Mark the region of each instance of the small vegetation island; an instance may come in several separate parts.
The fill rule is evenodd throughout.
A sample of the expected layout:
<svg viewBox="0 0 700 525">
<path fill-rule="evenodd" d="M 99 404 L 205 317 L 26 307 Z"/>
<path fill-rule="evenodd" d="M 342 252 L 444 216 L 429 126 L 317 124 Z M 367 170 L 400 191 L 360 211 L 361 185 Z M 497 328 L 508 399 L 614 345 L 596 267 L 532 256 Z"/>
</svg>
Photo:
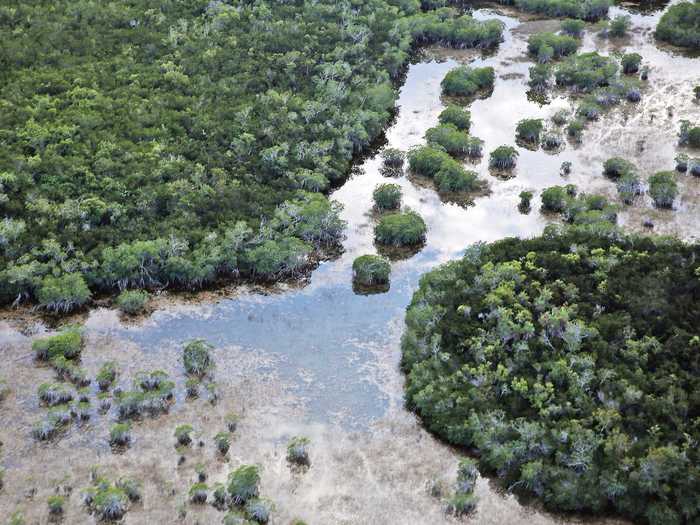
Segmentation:
<svg viewBox="0 0 700 525">
<path fill-rule="evenodd" d="M 700 437 L 700 339 L 697 328 L 700 322 L 700 247 L 668 238 L 629 237 L 608 228 L 604 235 L 589 220 L 569 227 L 549 227 L 543 236 L 530 239 L 507 239 L 470 248 L 462 260 L 449 263 L 424 276 L 407 312 L 402 365 L 407 375 L 406 400 L 428 428 L 449 442 L 475 452 L 482 472 L 494 473 L 509 490 L 542 500 L 550 510 L 597 513 L 616 512 L 640 523 L 663 524 L 695 523 L 700 515 L 700 459 L 696 445 Z"/>
<path fill-rule="evenodd" d="M 661 18 L 656 29 L 656 37 L 660 40 L 681 47 L 689 48 L 695 50 L 700 50 L 700 2 L 694 1 L 684 1 L 671 6 Z"/>
<path fill-rule="evenodd" d="M 115 294 L 128 289 L 197 289 L 232 279 L 278 280 L 299 275 L 342 239 L 344 223 L 338 217 L 339 207 L 323 194 L 347 176 L 353 158 L 380 135 L 395 109 L 396 86 L 414 45 L 437 44 L 460 48 L 493 48 L 502 41 L 503 24 L 496 20 L 480 21 L 447 6 L 422 12 L 420 3 L 373 0 L 356 5 L 331 1 L 294 3 L 165 2 L 60 2 L 0 6 L 0 19 L 5 35 L 2 54 L 2 152 L 0 156 L 0 305 L 33 303 L 50 312 L 69 313 L 87 304 L 95 294 Z M 457 92 L 467 95 L 486 89 L 493 80 L 492 69 L 456 81 Z M 129 315 L 142 311 L 145 296 L 126 295 L 116 303 Z M 385 157 L 389 170 L 401 170 L 401 156 Z"/>
</svg>

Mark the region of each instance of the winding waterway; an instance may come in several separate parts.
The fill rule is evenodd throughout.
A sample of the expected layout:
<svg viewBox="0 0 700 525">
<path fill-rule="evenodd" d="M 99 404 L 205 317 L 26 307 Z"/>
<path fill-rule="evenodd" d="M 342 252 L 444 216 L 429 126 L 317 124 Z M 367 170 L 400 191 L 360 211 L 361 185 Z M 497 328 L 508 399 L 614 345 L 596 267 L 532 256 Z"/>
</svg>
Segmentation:
<svg viewBox="0 0 700 525">
<path fill-rule="evenodd" d="M 521 149 L 514 178 L 502 181 L 489 174 L 486 158 L 473 167 L 490 186 L 490 194 L 477 197 L 471 206 L 443 201 L 433 188 L 418 185 L 406 176 L 391 179 L 403 188 L 403 205 L 419 212 L 428 224 L 427 244 L 417 255 L 392 262 L 391 287 L 385 294 L 357 295 L 351 285 L 351 263 L 358 255 L 377 252 L 373 242 L 372 190 L 383 178 L 378 154 L 367 158 L 332 196 L 344 205 L 343 217 L 348 223 L 343 255 L 319 265 L 304 286 L 282 285 L 271 290 L 239 290 L 233 296 L 196 304 L 178 301 L 138 323 L 123 324 L 113 310 L 94 310 L 86 322 L 89 341 L 83 364 L 93 375 L 103 361 L 114 358 L 122 369 L 121 383 L 127 387 L 135 371 L 159 368 L 172 374 L 181 392 L 184 382 L 178 360 L 181 341 L 201 337 L 213 344 L 221 401 L 213 407 L 204 399 L 186 402 L 180 397 L 169 415 L 134 427 L 135 443 L 125 454 L 114 455 L 105 442 L 111 418 L 99 416 L 50 445 L 37 445 L 27 435 L 39 412 L 35 385 L 52 377 L 48 369 L 37 369 L 29 351 L 30 338 L 3 324 L 0 339 L 8 355 L 2 370 L 14 392 L 7 402 L 4 419 L 17 424 L 0 429 L 0 438 L 4 443 L 5 489 L 0 495 L 1 509 L 20 509 L 39 522 L 45 517 L 45 499 L 56 484 L 85 487 L 91 465 L 134 475 L 145 480 L 145 500 L 128 513 L 125 523 L 151 523 L 176 517 L 198 462 L 206 467 L 211 482 L 222 480 L 237 463 L 256 462 L 263 466 L 262 492 L 277 504 L 272 523 L 288 523 L 293 516 L 311 523 L 438 523 L 455 519 L 444 515 L 442 501 L 430 495 L 427 486 L 436 480 L 448 485 L 453 481 L 458 453 L 433 440 L 403 408 L 402 377 L 398 368 L 403 315 L 421 275 L 438 264 L 457 258 L 469 244 L 512 236 L 532 236 L 542 231 L 548 220 L 538 212 L 539 191 L 554 184 L 574 183 L 587 192 L 601 192 L 615 199 L 615 186 L 601 175 L 603 160 L 618 155 L 637 162 L 643 179 L 657 171 L 673 168 L 679 119 L 700 120 L 700 106 L 692 101 L 692 87 L 700 83 L 699 60 L 657 46 L 652 36 L 660 11 L 632 12 L 632 36 L 617 42 L 600 39 L 588 28 L 582 49 L 609 53 L 638 51 L 650 69 L 650 80 L 639 105 L 623 104 L 589 126 L 580 145 L 569 144 L 558 154 Z M 505 42 L 491 55 L 428 48 L 410 68 L 400 92 L 398 117 L 386 133 L 386 146 L 405 150 L 419 144 L 444 107 L 440 97 L 440 81 L 448 71 L 461 63 L 494 66 L 498 77 L 492 96 L 471 103 L 472 133 L 483 140 L 486 153 L 503 144 L 513 144 L 516 124 L 521 118 L 549 118 L 559 109 L 573 107 L 568 96 L 555 92 L 547 105 L 528 100 L 526 40 L 531 32 L 557 29 L 559 21 L 524 21 L 483 8 L 474 14 L 481 18 L 499 17 L 507 27 Z M 620 221 L 631 230 L 641 231 L 643 218 L 653 219 L 657 231 L 695 240 L 700 232 L 700 180 L 683 176 L 676 211 L 657 210 L 644 198 L 621 213 Z M 233 410 L 244 414 L 227 463 L 207 449 L 195 450 L 183 466 L 177 466 L 171 438 L 175 425 L 190 421 L 207 441 L 221 429 L 224 414 Z M 483 478 L 476 489 L 481 501 L 473 523 L 573 523 L 579 518 L 551 516 L 499 493 Z M 312 466 L 306 473 L 290 472 L 284 460 L 285 443 L 291 435 L 310 435 Z M 209 508 L 187 508 L 182 523 L 220 523 L 221 513 Z M 92 523 L 75 494 L 67 510 L 67 523 Z M 518 195 L 523 190 L 535 191 L 533 211 L 526 215 L 517 211 Z M 563 161 L 572 162 L 572 173 L 564 180 L 559 170 Z M 627 10 L 615 7 L 613 15 Z"/>
</svg>

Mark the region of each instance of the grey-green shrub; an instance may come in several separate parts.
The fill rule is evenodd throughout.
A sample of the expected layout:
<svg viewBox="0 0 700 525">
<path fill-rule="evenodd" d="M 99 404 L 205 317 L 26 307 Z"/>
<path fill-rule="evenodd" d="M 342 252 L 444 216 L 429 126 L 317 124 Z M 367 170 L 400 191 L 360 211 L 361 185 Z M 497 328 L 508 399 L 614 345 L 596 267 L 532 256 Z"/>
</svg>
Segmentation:
<svg viewBox="0 0 700 525">
<path fill-rule="evenodd" d="M 376 208 L 381 211 L 397 209 L 401 207 L 402 191 L 401 186 L 394 184 L 380 184 L 373 190 L 373 198 Z"/>
<path fill-rule="evenodd" d="M 413 246 L 421 244 L 425 241 L 427 231 L 427 227 L 421 216 L 417 213 L 408 209 L 407 211 L 394 213 L 382 216 L 376 226 L 374 232 L 377 243 L 384 245 L 397 247 L 408 246 Z"/>
<path fill-rule="evenodd" d="M 358 284 L 365 286 L 371 286 L 389 283 L 391 268 L 389 261 L 382 257 L 377 255 L 364 255 L 355 259 L 353 263 L 353 280 Z"/>
<path fill-rule="evenodd" d="M 649 194 L 653 200 L 655 205 L 660 208 L 671 208 L 678 193 L 678 188 L 674 173 L 666 171 L 656 173 L 649 178 Z"/>
</svg>

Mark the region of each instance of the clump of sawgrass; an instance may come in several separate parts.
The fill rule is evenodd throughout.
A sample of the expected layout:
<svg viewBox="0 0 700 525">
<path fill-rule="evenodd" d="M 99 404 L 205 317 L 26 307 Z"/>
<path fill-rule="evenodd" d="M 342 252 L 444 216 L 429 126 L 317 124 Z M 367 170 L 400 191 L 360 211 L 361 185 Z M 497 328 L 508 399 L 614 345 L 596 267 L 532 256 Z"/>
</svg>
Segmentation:
<svg viewBox="0 0 700 525">
<path fill-rule="evenodd" d="M 74 395 L 71 389 L 66 385 L 62 383 L 42 383 L 38 389 L 38 398 L 48 406 L 55 406 L 67 403 L 73 400 Z"/>
<path fill-rule="evenodd" d="M 217 449 L 223 456 L 227 453 L 230 447 L 230 435 L 226 432 L 220 432 L 215 435 L 214 440 Z"/>
<path fill-rule="evenodd" d="M 105 478 L 99 478 L 95 480 L 94 485 L 85 490 L 83 494 L 83 502 L 99 521 L 117 521 L 122 519 L 127 512 L 130 501 L 129 497 L 125 491 Z"/>
<path fill-rule="evenodd" d="M 62 515 L 64 511 L 64 507 L 66 500 L 65 496 L 60 495 L 56 494 L 49 497 L 47 503 L 50 515 L 54 516 L 58 516 Z"/>
<path fill-rule="evenodd" d="M 109 442 L 111 446 L 116 447 L 124 447 L 128 446 L 131 442 L 131 427 L 129 423 L 117 423 L 111 427 L 110 431 Z"/>
<path fill-rule="evenodd" d="M 116 379 L 117 375 L 117 366 L 115 362 L 111 361 L 103 364 L 97 374 L 96 379 L 98 386 L 102 391 L 106 391 L 112 386 Z"/>
<path fill-rule="evenodd" d="M 290 463 L 301 466 L 308 466 L 310 462 L 309 454 L 308 450 L 310 442 L 308 438 L 301 436 L 296 436 L 289 441 L 287 448 L 287 459 Z"/>
<path fill-rule="evenodd" d="M 192 442 L 192 434 L 194 430 L 192 426 L 188 424 L 184 424 L 176 427 L 174 434 L 178 444 L 184 446 L 189 446 Z"/>
<path fill-rule="evenodd" d="M 70 423 L 71 417 L 69 408 L 65 405 L 61 405 L 52 408 L 44 418 L 35 424 L 32 430 L 32 434 L 34 438 L 40 441 L 46 441 L 52 439 Z"/>
<path fill-rule="evenodd" d="M 209 489 L 206 483 L 196 483 L 192 485 L 189 491 L 189 498 L 192 503 L 197 504 L 205 504 L 208 498 L 208 493 Z"/>
<path fill-rule="evenodd" d="M 229 474 L 227 488 L 230 497 L 233 504 L 238 505 L 242 505 L 258 496 L 259 492 L 259 485 L 260 479 L 259 468 L 254 465 L 242 465 Z"/>
</svg>

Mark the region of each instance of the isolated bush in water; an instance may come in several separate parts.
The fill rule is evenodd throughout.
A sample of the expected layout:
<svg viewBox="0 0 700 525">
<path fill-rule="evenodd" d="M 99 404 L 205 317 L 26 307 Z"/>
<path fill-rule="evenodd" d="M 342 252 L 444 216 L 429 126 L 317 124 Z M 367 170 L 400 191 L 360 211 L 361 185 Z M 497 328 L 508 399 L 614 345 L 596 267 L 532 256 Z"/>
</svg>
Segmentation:
<svg viewBox="0 0 700 525">
<path fill-rule="evenodd" d="M 375 255 L 364 255 L 355 259 L 353 263 L 353 280 L 358 284 L 365 286 L 371 286 L 389 283 L 391 268 L 389 261 L 383 257 Z"/>
<path fill-rule="evenodd" d="M 373 192 L 373 198 L 376 208 L 381 211 L 386 210 L 396 209 L 400 208 L 402 196 L 402 191 L 400 186 L 396 184 L 379 184 Z"/>
<path fill-rule="evenodd" d="M 561 25 L 561 29 L 564 34 L 577 38 L 580 38 L 583 34 L 585 28 L 585 24 L 582 20 L 576 19 L 567 19 L 562 21 Z"/>
<path fill-rule="evenodd" d="M 448 154 L 455 156 L 463 156 L 467 154 L 469 147 L 469 136 L 466 132 L 460 131 L 454 124 L 441 124 L 435 127 L 431 128 L 426 131 L 425 136 L 427 143 L 431 146 L 438 146 L 445 150 Z"/>
<path fill-rule="evenodd" d="M 466 97 L 470 97 L 480 93 L 487 92 L 493 89 L 495 78 L 495 73 L 493 67 L 475 68 L 471 68 L 467 66 L 458 66 L 447 73 L 441 83 L 443 95 L 449 96 Z"/>
<path fill-rule="evenodd" d="M 421 244 L 425 241 L 427 226 L 419 214 L 413 211 L 409 210 L 408 211 L 389 214 L 381 217 L 375 228 L 375 238 L 376 242 L 382 245 L 398 247 L 407 246 L 413 246 Z"/>
<path fill-rule="evenodd" d="M 516 138 L 522 141 L 532 143 L 537 143 L 544 128 L 544 125 L 542 119 L 524 119 L 519 121 L 516 127 Z"/>
<path fill-rule="evenodd" d="M 678 193 L 678 190 L 675 173 L 671 172 L 659 172 L 649 177 L 649 194 L 652 198 L 656 206 L 662 208 L 671 208 Z"/>
<path fill-rule="evenodd" d="M 510 170 L 514 168 L 516 164 L 517 158 L 519 155 L 518 151 L 514 148 L 503 144 L 490 153 L 489 167 L 501 170 Z"/>
<path fill-rule="evenodd" d="M 471 115 L 469 111 L 459 106 L 453 105 L 448 105 L 440 114 L 438 118 L 441 124 L 451 124 L 461 131 L 467 132 L 468 134 L 471 123 Z"/>
<path fill-rule="evenodd" d="M 614 157 L 604 161 L 603 170 L 605 176 L 616 179 L 630 173 L 636 173 L 636 167 L 630 162 L 620 157 Z"/>
<path fill-rule="evenodd" d="M 700 514 L 695 496 L 700 488 L 698 448 L 688 445 L 700 439 L 700 430 L 688 416 L 700 410 L 700 363 L 697 358 L 699 310 L 693 307 L 700 299 L 700 285 L 697 278 L 700 248 L 667 238 L 623 237 L 620 232 L 602 235 L 589 222 L 570 227 L 549 226 L 543 236 L 532 239 L 509 239 L 470 248 L 463 259 L 446 264 L 423 277 L 406 315 L 402 365 L 407 374 L 406 399 L 428 428 L 456 446 L 478 451 L 481 472 L 495 473 L 509 489 L 543 501 L 548 508 L 559 511 L 603 513 L 616 512 L 643 523 L 692 523 Z M 674 391 L 673 398 L 653 393 Z M 594 211 L 581 212 L 587 219 Z"/>
</svg>

